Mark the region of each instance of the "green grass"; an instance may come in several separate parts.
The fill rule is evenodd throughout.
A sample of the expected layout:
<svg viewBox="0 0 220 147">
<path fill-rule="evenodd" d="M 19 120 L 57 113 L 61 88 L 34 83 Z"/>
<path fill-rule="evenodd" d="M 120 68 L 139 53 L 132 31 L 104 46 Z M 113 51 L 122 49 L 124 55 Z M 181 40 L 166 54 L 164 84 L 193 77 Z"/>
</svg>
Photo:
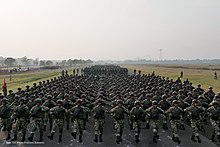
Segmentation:
<svg viewBox="0 0 220 147">
<path fill-rule="evenodd" d="M 153 72 L 154 70 L 156 75 L 160 75 L 162 76 L 169 77 L 175 80 L 179 77 L 181 71 L 185 72 L 184 73 L 184 77 L 180 80 L 184 80 L 187 78 L 192 82 L 194 86 L 201 84 L 204 89 L 207 90 L 209 86 L 213 87 L 215 92 L 220 92 L 220 80 L 214 80 L 213 75 L 214 71 L 212 70 L 202 70 L 197 68 L 205 68 L 210 67 L 210 69 L 219 68 L 220 66 L 214 65 L 216 66 L 204 65 L 177 65 L 162 66 L 154 65 L 122 65 L 120 66 L 125 67 L 129 69 L 129 72 L 133 72 L 134 69 L 141 70 L 143 74 L 148 74 Z M 61 69 L 59 70 L 45 70 L 28 73 L 16 74 L 12 74 L 12 79 L 11 81 L 9 80 L 10 76 L 8 75 L 0 75 L 0 83 L 1 81 L 3 86 L 3 80 L 6 79 L 7 85 L 7 89 L 10 90 L 17 91 L 17 87 L 21 87 L 23 90 L 27 84 L 28 85 L 32 86 L 36 81 L 37 85 L 39 81 L 41 81 L 53 78 L 61 75 Z M 69 69 L 69 74 L 72 74 L 72 69 Z M 185 66 L 190 67 L 190 70 L 189 68 L 185 68 Z M 218 71 L 218 75 L 220 75 L 220 71 Z"/>
<path fill-rule="evenodd" d="M 61 69 L 59 70 L 42 70 L 33 72 L 23 73 L 16 74 L 12 74 L 12 79 L 10 82 L 10 75 L 0 75 L 0 83 L 1 81 L 3 86 L 3 81 L 5 78 L 7 85 L 7 89 L 10 90 L 17 91 L 17 88 L 20 87 L 23 89 L 26 89 L 27 84 L 28 85 L 32 86 L 34 82 L 38 84 L 40 81 L 49 80 L 52 78 L 56 77 L 61 76 Z M 70 74 L 72 74 L 72 69 L 69 69 L 68 72 Z"/>
<path fill-rule="evenodd" d="M 156 75 L 160 75 L 162 76 L 169 77 L 175 80 L 180 76 L 180 72 L 183 71 L 184 75 L 182 79 L 180 80 L 184 80 L 188 78 L 193 84 L 195 87 L 199 84 L 201 84 L 205 91 L 206 90 L 207 90 L 209 86 L 212 86 L 214 91 L 216 92 L 220 92 L 220 79 L 216 80 L 215 80 L 213 76 L 214 72 L 214 69 L 219 68 L 220 68 L 220 66 L 218 65 L 213 66 L 207 65 L 189 65 L 191 66 L 185 65 L 171 65 L 167 66 L 160 65 L 162 66 L 154 65 L 122 65 L 120 66 L 125 67 L 129 69 L 129 72 L 133 72 L 134 69 L 139 70 L 141 70 L 143 74 L 148 74 L 153 72 L 154 70 Z M 201 68 L 205 68 L 206 69 L 208 66 L 210 70 L 202 70 Z M 220 75 L 220 71 L 217 71 L 218 75 Z M 177 67 L 180 66 L 180 68 Z M 199 66 L 199 70 L 198 68 Z"/>
</svg>

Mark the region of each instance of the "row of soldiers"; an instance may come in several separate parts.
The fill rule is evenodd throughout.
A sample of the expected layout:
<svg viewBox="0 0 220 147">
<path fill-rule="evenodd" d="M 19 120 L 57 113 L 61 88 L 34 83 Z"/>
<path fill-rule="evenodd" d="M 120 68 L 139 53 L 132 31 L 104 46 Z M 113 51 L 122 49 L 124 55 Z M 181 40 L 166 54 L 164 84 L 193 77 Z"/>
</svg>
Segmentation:
<svg viewBox="0 0 220 147">
<path fill-rule="evenodd" d="M 34 83 L 32 87 L 27 86 L 25 90 L 18 88 L 17 92 L 10 91 L 6 98 L 1 96 L 0 116 L 1 120 L 0 125 L 1 129 L 7 131 L 7 136 L 6 140 L 16 141 L 18 138 L 18 131 L 22 131 L 23 135 L 21 141 L 26 141 L 27 125 L 31 125 L 29 141 L 33 141 L 35 132 L 38 130 L 40 134 L 39 141 L 43 141 L 44 132 L 49 125 L 50 134 L 47 136 L 51 141 L 58 127 L 59 133 L 59 142 L 62 142 L 63 129 L 66 124 L 66 130 L 69 130 L 70 123 L 73 123 L 73 129 L 71 134 L 74 139 L 78 138 L 79 142 L 82 142 L 83 132 L 86 128 L 86 124 L 89 120 L 89 115 L 93 115 L 95 122 L 94 142 L 102 142 L 104 127 L 106 113 L 110 113 L 114 120 L 114 128 L 116 132 L 116 141 L 118 144 L 122 142 L 122 138 L 124 125 L 125 116 L 127 116 L 130 129 L 135 131 L 135 142 L 139 142 L 139 136 L 142 122 L 145 123 L 147 129 L 152 128 L 153 134 L 153 141 L 156 142 L 159 138 L 158 134 L 160 123 L 160 116 L 163 122 L 162 129 L 168 130 L 167 123 L 170 122 L 173 135 L 172 140 L 180 144 L 181 140 L 178 134 L 179 129 L 184 130 L 184 121 L 186 117 L 189 121 L 193 131 L 191 138 L 192 141 L 201 143 L 198 130 L 202 128 L 201 124 L 209 119 L 214 129 L 211 137 L 212 141 L 216 141 L 216 135 L 220 142 L 220 132 L 219 128 L 220 114 L 220 106 L 219 108 L 220 95 L 213 92 L 212 87 L 207 91 L 203 90 L 199 84 L 195 89 L 188 79 L 182 82 L 180 79 L 175 80 L 159 76 L 154 73 L 146 75 L 114 75 L 116 74 L 93 76 L 95 75 L 73 76 L 73 75 L 55 78 L 50 80 L 39 82 L 39 84 Z M 11 132 L 14 134 L 11 140 Z"/>
<path fill-rule="evenodd" d="M 85 75 L 109 75 L 113 74 L 118 75 L 126 75 L 128 74 L 128 70 L 127 68 L 123 68 L 119 66 L 113 65 L 95 65 L 91 67 L 87 67 L 83 70 Z"/>
</svg>

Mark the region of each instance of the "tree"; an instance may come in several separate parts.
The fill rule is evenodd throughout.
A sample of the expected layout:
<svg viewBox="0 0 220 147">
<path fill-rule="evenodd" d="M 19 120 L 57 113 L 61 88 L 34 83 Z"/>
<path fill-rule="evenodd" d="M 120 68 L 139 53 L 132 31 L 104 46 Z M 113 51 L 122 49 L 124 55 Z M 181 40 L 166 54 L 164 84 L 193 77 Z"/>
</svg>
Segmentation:
<svg viewBox="0 0 220 147">
<path fill-rule="evenodd" d="M 15 59 L 10 57 L 8 58 L 6 58 L 4 62 L 4 64 L 8 66 L 12 66 L 15 62 Z"/>
<path fill-rule="evenodd" d="M 62 66 L 65 66 L 67 61 L 66 60 L 62 60 L 62 63 L 61 61 Z"/>
<path fill-rule="evenodd" d="M 29 64 L 28 63 L 28 60 L 26 56 L 25 56 L 21 58 L 21 62 L 25 65 Z"/>
<path fill-rule="evenodd" d="M 40 66 L 45 66 L 45 61 L 41 60 L 40 62 Z"/>
<path fill-rule="evenodd" d="M 49 66 L 53 65 L 53 62 L 51 60 L 47 60 L 45 63 L 45 65 Z"/>
<path fill-rule="evenodd" d="M 68 65 L 71 66 L 73 65 L 73 60 L 69 59 L 67 62 Z"/>
<path fill-rule="evenodd" d="M 36 67 L 39 63 L 39 59 L 37 57 L 33 62 L 33 63 Z"/>
</svg>

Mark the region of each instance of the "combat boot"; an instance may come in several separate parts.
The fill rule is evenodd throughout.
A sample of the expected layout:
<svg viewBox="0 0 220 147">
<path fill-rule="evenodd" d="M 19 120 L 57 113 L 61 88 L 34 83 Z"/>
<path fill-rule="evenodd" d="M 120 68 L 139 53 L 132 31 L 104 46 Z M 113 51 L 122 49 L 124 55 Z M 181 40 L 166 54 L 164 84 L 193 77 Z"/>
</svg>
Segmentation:
<svg viewBox="0 0 220 147">
<path fill-rule="evenodd" d="M 120 136 L 116 136 L 116 143 L 119 144 L 120 144 Z"/>
<path fill-rule="evenodd" d="M 201 140 L 199 136 L 196 136 L 196 137 L 198 141 L 198 143 L 201 143 Z"/>
<path fill-rule="evenodd" d="M 79 141 L 81 144 L 82 140 L 82 135 L 79 135 Z"/>
<path fill-rule="evenodd" d="M 121 143 L 122 141 L 122 133 L 124 132 L 120 132 L 120 136 L 119 137 Z"/>
<path fill-rule="evenodd" d="M 62 135 L 59 135 L 59 141 L 57 142 L 62 142 Z"/>
<path fill-rule="evenodd" d="M 16 141 L 17 139 L 17 134 L 14 134 L 14 136 L 12 140 L 10 141 Z"/>
<path fill-rule="evenodd" d="M 76 138 L 76 132 L 72 132 L 71 135 L 72 135 L 75 140 Z"/>
<path fill-rule="evenodd" d="M 47 136 L 50 140 L 53 140 L 54 132 L 51 133 L 51 134 Z"/>
<path fill-rule="evenodd" d="M 95 134 L 95 138 L 92 140 L 97 143 L 98 141 L 98 136 L 99 135 Z"/>
<path fill-rule="evenodd" d="M 181 142 L 181 139 L 180 141 L 179 137 L 175 137 L 178 139 L 176 139 L 178 144 L 182 143 Z"/>
<path fill-rule="evenodd" d="M 40 132 L 40 135 L 39 142 L 43 142 L 43 132 Z"/>
<path fill-rule="evenodd" d="M 28 138 L 29 141 L 32 142 L 33 142 L 34 133 L 31 133 L 31 136 L 29 137 Z"/>
<path fill-rule="evenodd" d="M 195 135 L 192 135 L 191 138 L 192 141 L 195 142 L 196 142 Z"/>
<path fill-rule="evenodd" d="M 139 137 L 139 135 L 135 135 L 135 142 L 138 143 L 140 142 Z"/>
<path fill-rule="evenodd" d="M 23 133 L 21 142 L 25 142 L 26 138 L 25 140 L 26 133 Z"/>
<path fill-rule="evenodd" d="M 217 137 L 220 143 L 220 135 L 217 135 Z"/>
<path fill-rule="evenodd" d="M 99 142 L 103 142 L 102 138 L 102 134 L 100 134 L 99 137 Z"/>
<path fill-rule="evenodd" d="M 9 131 L 6 139 L 7 140 L 11 139 L 11 138 Z"/>
<path fill-rule="evenodd" d="M 153 138 L 153 140 L 156 144 L 157 142 L 157 136 L 154 135 Z"/>
<path fill-rule="evenodd" d="M 211 138 L 211 139 L 213 142 L 217 142 L 215 138 L 215 134 L 213 134 Z"/>
</svg>

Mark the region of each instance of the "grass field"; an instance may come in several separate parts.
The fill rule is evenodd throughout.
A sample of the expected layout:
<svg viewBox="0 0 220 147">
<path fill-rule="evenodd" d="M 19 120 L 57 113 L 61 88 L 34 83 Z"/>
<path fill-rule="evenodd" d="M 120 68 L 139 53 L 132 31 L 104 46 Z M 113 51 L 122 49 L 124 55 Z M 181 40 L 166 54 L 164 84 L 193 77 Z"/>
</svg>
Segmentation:
<svg viewBox="0 0 220 147">
<path fill-rule="evenodd" d="M 216 80 L 215 80 L 213 76 L 215 71 L 215 69 L 219 69 L 220 67 L 220 65 L 175 65 L 130 65 L 122 65 L 120 66 L 125 67 L 129 69 L 129 72 L 133 72 L 134 69 L 139 70 L 141 70 L 143 74 L 148 74 L 153 72 L 154 70 L 156 75 L 160 75 L 162 76 L 169 77 L 175 80 L 180 76 L 180 72 L 183 71 L 184 74 L 182 79 L 180 80 L 184 80 L 188 78 L 193 84 L 194 86 L 198 86 L 196 85 L 201 84 L 205 91 L 206 90 L 207 90 L 209 86 L 212 86 L 215 93 L 216 92 L 220 92 L 220 79 Z M 220 75 L 220 71 L 216 71 L 218 75 Z"/>
<path fill-rule="evenodd" d="M 215 65 L 216 66 L 204 65 L 189 65 L 191 66 L 185 65 L 159 65 L 161 66 L 155 65 L 120 65 L 129 69 L 129 72 L 133 72 L 134 69 L 139 70 L 141 70 L 143 74 L 148 74 L 153 72 L 154 70 L 156 75 L 160 75 L 162 76 L 169 77 L 175 80 L 179 76 L 181 71 L 183 71 L 184 75 L 182 79 L 180 80 L 184 80 L 187 78 L 192 82 L 194 86 L 201 84 L 204 89 L 207 90 L 209 86 L 213 87 L 215 92 L 220 92 L 220 79 L 216 80 L 213 78 L 214 70 L 220 68 L 220 64 L 219 66 Z M 38 84 L 39 81 L 41 81 L 53 78 L 61 75 L 61 69 L 59 70 L 46 70 L 33 72 L 29 73 L 15 74 L 12 75 L 12 79 L 10 82 L 10 76 L 8 75 L 0 75 L 0 80 L 1 81 L 3 86 L 3 80 L 6 79 L 8 91 L 9 90 L 17 91 L 17 87 L 21 87 L 23 90 L 27 84 L 28 85 L 32 86 L 32 84 L 36 82 Z M 69 69 L 69 73 L 72 74 L 72 68 L 71 71 Z M 220 71 L 217 71 L 218 75 L 220 74 Z"/>
<path fill-rule="evenodd" d="M 7 89 L 10 90 L 17 91 L 17 88 L 20 87 L 23 89 L 25 89 L 26 85 L 30 85 L 31 87 L 36 81 L 37 85 L 39 81 L 41 81 L 53 78 L 54 77 L 56 77 L 61 73 L 60 70 L 43 70 L 39 71 L 31 72 L 26 73 L 12 74 L 12 79 L 10 82 L 10 76 L 8 75 L 0 75 L 0 78 L 3 85 L 3 81 L 5 78 L 7 85 Z"/>
</svg>

